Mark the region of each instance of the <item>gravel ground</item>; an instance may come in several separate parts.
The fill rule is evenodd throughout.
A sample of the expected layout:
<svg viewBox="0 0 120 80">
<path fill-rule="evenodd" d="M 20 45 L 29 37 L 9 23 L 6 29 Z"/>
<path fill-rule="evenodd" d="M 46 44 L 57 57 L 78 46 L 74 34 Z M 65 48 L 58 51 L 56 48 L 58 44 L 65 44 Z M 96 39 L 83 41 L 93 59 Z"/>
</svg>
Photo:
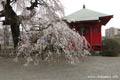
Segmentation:
<svg viewBox="0 0 120 80">
<path fill-rule="evenodd" d="M 0 58 L 0 80 L 120 80 L 120 57 L 109 57 L 93 56 L 89 56 L 86 58 L 81 60 L 81 63 L 77 64 L 78 65 L 73 65 L 69 64 L 66 62 L 62 61 L 58 63 L 54 63 L 50 64 L 42 62 L 40 62 L 40 64 L 36 66 L 32 64 L 26 67 L 22 65 L 25 63 L 25 60 L 21 59 L 20 58 L 18 63 L 13 62 L 12 59 L 13 58 Z"/>
</svg>

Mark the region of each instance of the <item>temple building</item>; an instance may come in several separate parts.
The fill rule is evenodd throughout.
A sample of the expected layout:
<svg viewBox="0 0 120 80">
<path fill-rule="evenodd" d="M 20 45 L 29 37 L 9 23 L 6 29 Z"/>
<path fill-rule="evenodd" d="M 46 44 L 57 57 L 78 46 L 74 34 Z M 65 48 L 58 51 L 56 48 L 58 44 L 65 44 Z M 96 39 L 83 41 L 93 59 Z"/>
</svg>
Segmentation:
<svg viewBox="0 0 120 80">
<path fill-rule="evenodd" d="M 106 25 L 113 16 L 114 15 L 109 15 L 98 12 L 91 10 L 85 8 L 85 5 L 83 5 L 83 9 L 80 10 L 65 17 L 64 19 L 68 24 L 71 29 L 73 29 L 73 28 L 77 31 L 86 38 L 90 45 L 90 49 L 93 50 L 102 50 L 102 46 L 101 43 L 100 45 L 102 36 L 101 31 L 101 29 L 102 25 Z"/>
</svg>

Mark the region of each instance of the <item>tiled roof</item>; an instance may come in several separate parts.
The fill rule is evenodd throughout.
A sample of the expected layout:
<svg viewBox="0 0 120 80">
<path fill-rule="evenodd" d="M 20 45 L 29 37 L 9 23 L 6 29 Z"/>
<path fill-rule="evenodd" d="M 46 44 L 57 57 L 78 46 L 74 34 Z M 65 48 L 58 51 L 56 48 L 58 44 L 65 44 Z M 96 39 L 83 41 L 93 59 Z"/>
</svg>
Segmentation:
<svg viewBox="0 0 120 80">
<path fill-rule="evenodd" d="M 80 10 L 65 17 L 63 18 L 65 19 L 69 22 L 74 21 L 82 21 L 95 20 L 99 20 L 99 17 L 110 16 L 112 15 L 109 15 L 98 12 L 84 8 Z"/>
</svg>

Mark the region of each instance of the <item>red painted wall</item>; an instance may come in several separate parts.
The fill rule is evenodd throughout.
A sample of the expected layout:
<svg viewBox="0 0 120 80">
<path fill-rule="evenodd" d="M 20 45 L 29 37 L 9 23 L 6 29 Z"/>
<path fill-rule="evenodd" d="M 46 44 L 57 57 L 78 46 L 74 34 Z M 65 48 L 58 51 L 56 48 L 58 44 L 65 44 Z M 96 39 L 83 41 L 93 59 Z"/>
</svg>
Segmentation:
<svg viewBox="0 0 120 80">
<path fill-rule="evenodd" d="M 85 27 L 85 30 L 83 34 L 88 42 L 90 43 L 90 28 L 89 27 Z"/>
<path fill-rule="evenodd" d="M 101 34 L 100 36 L 101 32 L 101 25 L 99 24 L 97 24 L 93 26 L 92 29 L 92 36 L 93 34 L 92 38 L 93 42 L 92 40 L 92 45 L 100 45 L 101 39 Z"/>
</svg>

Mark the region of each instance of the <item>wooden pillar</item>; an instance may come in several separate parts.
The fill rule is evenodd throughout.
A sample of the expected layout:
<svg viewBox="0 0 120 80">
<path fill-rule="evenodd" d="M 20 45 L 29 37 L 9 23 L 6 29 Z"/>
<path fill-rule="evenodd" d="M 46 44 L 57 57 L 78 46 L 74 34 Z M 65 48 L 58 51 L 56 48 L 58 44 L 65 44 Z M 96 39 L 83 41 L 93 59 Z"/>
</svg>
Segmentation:
<svg viewBox="0 0 120 80">
<path fill-rule="evenodd" d="M 102 32 L 101 34 L 102 29 L 101 31 L 101 24 L 99 28 L 100 28 L 100 33 L 99 31 L 100 35 L 99 37 L 101 38 L 99 39 L 101 43 L 102 37 Z"/>
<path fill-rule="evenodd" d="M 99 38 L 100 42 L 99 40 L 100 44 L 102 40 L 102 32 L 101 27 L 102 29 L 101 25 L 102 27 L 101 23 L 99 27 L 100 29 L 99 35 L 100 33 L 99 37 L 101 38 Z M 103 49 L 101 44 L 100 49 L 101 51 Z"/>
<path fill-rule="evenodd" d="M 90 26 L 90 44 L 92 50 L 92 26 Z"/>
</svg>

